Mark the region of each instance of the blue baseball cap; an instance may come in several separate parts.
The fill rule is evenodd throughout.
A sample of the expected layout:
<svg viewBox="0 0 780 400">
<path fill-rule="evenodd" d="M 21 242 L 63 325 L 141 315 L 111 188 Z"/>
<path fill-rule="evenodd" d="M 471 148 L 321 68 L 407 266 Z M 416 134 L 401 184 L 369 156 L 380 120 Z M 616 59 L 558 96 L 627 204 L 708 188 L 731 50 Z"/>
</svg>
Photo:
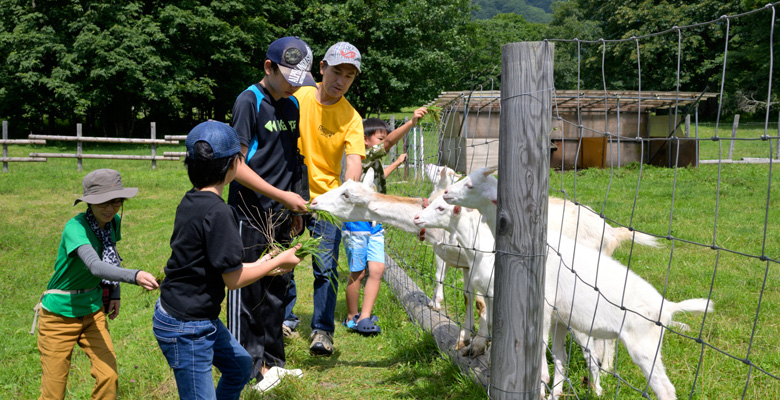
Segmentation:
<svg viewBox="0 0 780 400">
<path fill-rule="evenodd" d="M 195 142 L 204 141 L 210 145 L 214 155 L 214 159 L 218 159 L 232 156 L 237 153 L 240 152 L 241 148 L 237 132 L 227 124 L 213 120 L 209 120 L 199 124 L 190 131 L 185 141 L 187 153 L 187 157 L 191 159 L 195 157 L 194 148 Z"/>
<path fill-rule="evenodd" d="M 280 70 L 287 81 L 294 87 L 307 86 L 316 86 L 316 82 L 310 73 L 313 62 L 313 55 L 311 49 L 304 41 L 297 37 L 283 37 L 275 41 L 269 46 L 266 57 L 278 65 Z"/>
</svg>

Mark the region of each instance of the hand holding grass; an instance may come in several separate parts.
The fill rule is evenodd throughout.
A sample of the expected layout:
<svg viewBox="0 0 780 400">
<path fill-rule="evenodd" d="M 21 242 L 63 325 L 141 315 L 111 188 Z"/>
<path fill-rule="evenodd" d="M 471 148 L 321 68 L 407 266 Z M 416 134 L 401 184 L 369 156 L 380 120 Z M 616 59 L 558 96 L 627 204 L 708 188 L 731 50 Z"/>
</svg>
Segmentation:
<svg viewBox="0 0 780 400">
<path fill-rule="evenodd" d="M 157 289 L 159 286 L 157 279 L 151 274 L 144 271 L 139 271 L 136 276 L 136 284 L 149 291 Z"/>
<path fill-rule="evenodd" d="M 302 247 L 303 243 L 299 243 L 286 250 L 282 251 L 275 249 L 268 252 L 261 258 L 261 262 L 265 262 L 274 259 L 279 262 L 279 265 L 275 268 L 267 273 L 266 275 L 282 275 L 292 271 L 294 267 L 302 260 L 295 253 Z"/>
</svg>

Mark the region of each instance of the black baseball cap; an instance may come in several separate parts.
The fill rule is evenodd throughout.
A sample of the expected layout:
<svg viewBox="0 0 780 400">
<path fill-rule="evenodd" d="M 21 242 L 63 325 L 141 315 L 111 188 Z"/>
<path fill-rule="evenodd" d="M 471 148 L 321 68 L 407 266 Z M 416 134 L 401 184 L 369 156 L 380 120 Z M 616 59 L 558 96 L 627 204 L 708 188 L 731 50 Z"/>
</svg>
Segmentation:
<svg viewBox="0 0 780 400">
<path fill-rule="evenodd" d="M 316 86 L 316 82 L 310 72 L 313 62 L 313 55 L 311 49 L 304 41 L 297 37 L 283 37 L 275 41 L 269 46 L 266 57 L 277 64 L 284 77 L 291 85 L 296 87 L 305 86 Z"/>
</svg>

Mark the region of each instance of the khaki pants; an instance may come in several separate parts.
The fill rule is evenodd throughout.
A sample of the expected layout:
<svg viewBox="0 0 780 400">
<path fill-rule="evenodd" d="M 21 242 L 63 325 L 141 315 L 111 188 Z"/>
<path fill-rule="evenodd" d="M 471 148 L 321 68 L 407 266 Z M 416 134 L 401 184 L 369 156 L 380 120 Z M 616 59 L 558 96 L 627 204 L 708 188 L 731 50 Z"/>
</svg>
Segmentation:
<svg viewBox="0 0 780 400">
<path fill-rule="evenodd" d="M 118 380 L 116 357 L 106 321 L 105 313 L 101 311 L 79 318 L 66 317 L 41 309 L 40 322 L 38 332 L 38 345 L 42 367 L 41 390 L 40 400 L 63 399 L 65 395 L 67 381 L 73 348 L 77 344 L 81 347 L 91 360 L 91 375 L 97 380 L 92 393 L 91 399 L 116 399 Z"/>
</svg>

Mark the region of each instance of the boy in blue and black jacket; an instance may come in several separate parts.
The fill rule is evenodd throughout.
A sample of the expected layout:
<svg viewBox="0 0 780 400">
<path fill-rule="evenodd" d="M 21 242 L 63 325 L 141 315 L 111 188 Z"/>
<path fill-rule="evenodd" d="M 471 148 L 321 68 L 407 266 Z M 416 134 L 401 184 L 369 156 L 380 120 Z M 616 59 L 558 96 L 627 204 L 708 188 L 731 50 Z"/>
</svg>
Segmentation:
<svg viewBox="0 0 780 400">
<path fill-rule="evenodd" d="M 269 46 L 264 63 L 265 77 L 241 93 L 234 104 L 232 126 L 237 132 L 246 162 L 240 165 L 235 180 L 230 186 L 228 202 L 238 213 L 245 260 L 256 259 L 271 242 L 286 244 L 303 229 L 302 217 L 293 213 L 307 213 L 308 178 L 302 158 L 297 147 L 299 114 L 297 102 L 289 98 L 303 85 L 316 85 L 310 73 L 313 57 L 310 47 L 297 37 L 285 37 L 275 41 Z M 254 363 L 252 377 L 260 380 L 253 388 L 263 392 L 277 385 L 282 375 L 301 376 L 301 370 L 286 370 L 282 327 L 283 323 L 287 288 L 291 274 L 280 276 L 269 276 L 239 290 L 228 292 L 228 326 L 231 332 L 251 355 Z"/>
</svg>

